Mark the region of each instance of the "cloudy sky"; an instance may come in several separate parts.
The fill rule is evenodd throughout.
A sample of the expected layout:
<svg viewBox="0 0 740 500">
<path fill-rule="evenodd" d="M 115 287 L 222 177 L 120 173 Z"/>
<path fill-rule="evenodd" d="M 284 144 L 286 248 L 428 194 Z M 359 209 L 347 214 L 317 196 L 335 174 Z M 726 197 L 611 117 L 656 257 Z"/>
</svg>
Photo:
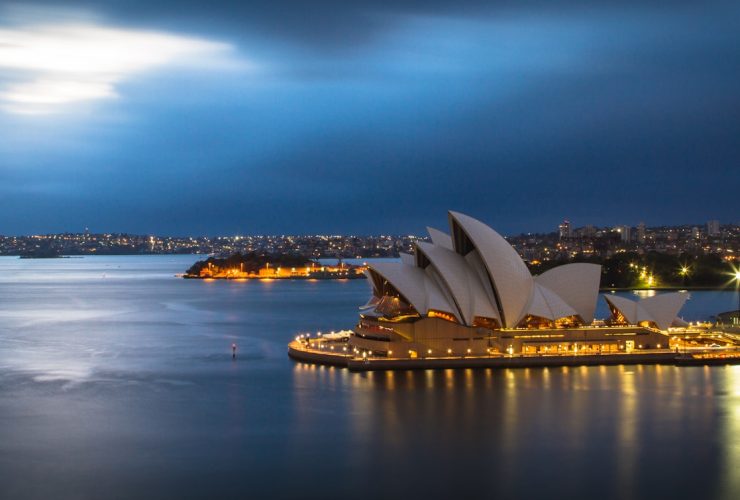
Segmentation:
<svg viewBox="0 0 740 500">
<path fill-rule="evenodd" d="M 240 3 L 215 1 L 100 0 L 37 3 L 0 1 L 0 235 L 83 230 L 169 234 L 328 233 L 421 232 L 425 225 L 444 226 L 448 208 L 479 217 L 505 233 L 552 230 L 565 217 L 580 225 L 703 223 L 709 219 L 740 223 L 740 4 L 736 1 L 562 1 L 500 1 L 324 0 L 310 1 L 248 0 Z"/>
</svg>

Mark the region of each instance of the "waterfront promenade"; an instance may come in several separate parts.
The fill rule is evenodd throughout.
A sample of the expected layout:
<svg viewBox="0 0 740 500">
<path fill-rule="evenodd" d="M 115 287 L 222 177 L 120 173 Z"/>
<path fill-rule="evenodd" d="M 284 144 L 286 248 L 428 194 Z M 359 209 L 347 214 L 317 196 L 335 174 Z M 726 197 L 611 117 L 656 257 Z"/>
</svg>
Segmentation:
<svg viewBox="0 0 740 500">
<path fill-rule="evenodd" d="M 326 343 L 315 339 L 291 341 L 288 346 L 288 355 L 294 360 L 313 364 L 343 367 L 353 371 L 413 370 L 426 369 L 487 368 L 513 368 L 542 367 L 656 364 L 673 365 L 703 365 L 740 364 L 740 349 L 709 350 L 705 349 L 694 349 L 687 352 L 678 352 L 668 349 L 652 349 L 629 353 L 575 354 L 517 355 L 494 354 L 483 356 L 453 356 L 406 358 L 356 356 L 348 353 L 341 343 Z"/>
</svg>

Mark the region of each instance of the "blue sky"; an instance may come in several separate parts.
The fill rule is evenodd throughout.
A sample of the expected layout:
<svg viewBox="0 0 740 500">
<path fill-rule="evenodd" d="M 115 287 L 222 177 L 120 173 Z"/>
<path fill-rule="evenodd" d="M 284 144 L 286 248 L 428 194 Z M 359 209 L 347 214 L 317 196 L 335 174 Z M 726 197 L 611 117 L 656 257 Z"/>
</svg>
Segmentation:
<svg viewBox="0 0 740 500">
<path fill-rule="evenodd" d="M 170 234 L 325 233 L 420 233 L 426 225 L 444 226 L 448 208 L 472 214 L 505 233 L 552 230 L 564 217 L 579 225 L 702 223 L 710 219 L 739 223 L 740 205 L 740 6 L 735 2 L 562 2 L 555 9 L 550 2 L 423 2 L 378 0 L 371 2 L 228 2 L 105 1 L 0 4 L 0 235 L 83 230 Z"/>
</svg>

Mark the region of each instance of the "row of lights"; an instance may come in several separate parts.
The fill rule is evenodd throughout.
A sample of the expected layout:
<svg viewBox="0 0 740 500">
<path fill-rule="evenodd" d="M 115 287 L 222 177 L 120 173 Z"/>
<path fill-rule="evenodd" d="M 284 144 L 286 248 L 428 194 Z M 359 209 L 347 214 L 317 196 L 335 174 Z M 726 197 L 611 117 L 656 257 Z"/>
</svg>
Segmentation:
<svg viewBox="0 0 740 500">
<path fill-rule="evenodd" d="M 353 349 L 354 354 L 361 354 L 362 358 L 367 358 L 368 354 L 372 357 L 372 351 L 360 351 L 356 348 Z M 574 344 L 573 348 L 575 352 L 589 350 L 589 347 L 584 345 L 579 348 L 578 344 Z M 296 337 L 296 341 L 300 341 L 304 339 L 308 340 L 311 334 L 302 334 Z M 509 345 L 506 350 L 507 354 L 513 355 L 513 346 Z M 432 349 L 428 349 L 426 354 L 432 355 L 433 351 Z M 393 356 L 393 350 L 389 350 L 386 355 Z M 325 346 L 319 342 L 318 347 L 323 350 Z M 448 348 L 447 353 L 448 355 L 452 355 L 452 349 Z M 662 344 L 657 344 L 656 346 L 657 350 L 662 348 Z M 328 349 L 335 350 L 335 345 L 330 345 Z M 467 354 L 471 354 L 472 350 L 469 348 L 466 350 Z M 347 347 L 343 346 L 342 351 L 347 352 L 348 351 Z M 408 352 L 409 356 L 412 356 L 414 351 L 410 350 Z M 638 348 L 642 349 L 643 345 L 639 343 Z M 619 349 L 623 349 L 622 345 Z M 547 345 L 544 349 L 547 350 Z M 558 346 L 560 349 L 561 345 Z"/>
<path fill-rule="evenodd" d="M 372 351 L 361 351 L 354 347 L 353 352 L 356 354 L 360 354 L 364 357 L 368 357 L 368 353 L 372 356 Z M 393 350 L 388 350 L 387 353 L 388 357 L 393 355 Z M 430 355 L 433 353 L 433 349 L 428 349 L 426 354 Z M 413 349 L 408 351 L 409 357 L 414 353 Z M 452 349 L 447 348 L 447 354 L 452 354 Z M 469 347 L 466 352 L 471 355 L 472 351 Z M 346 351 L 347 349 L 345 346 L 344 350 Z"/>
</svg>

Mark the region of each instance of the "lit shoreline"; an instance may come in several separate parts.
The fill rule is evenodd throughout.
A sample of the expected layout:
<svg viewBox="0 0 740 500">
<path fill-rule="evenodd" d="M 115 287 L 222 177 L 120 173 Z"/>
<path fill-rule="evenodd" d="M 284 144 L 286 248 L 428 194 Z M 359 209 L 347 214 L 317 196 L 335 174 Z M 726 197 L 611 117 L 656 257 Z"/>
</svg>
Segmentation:
<svg viewBox="0 0 740 500">
<path fill-rule="evenodd" d="M 657 364 L 683 366 L 740 364 L 740 350 L 708 351 L 704 350 L 688 353 L 678 352 L 668 349 L 655 349 L 648 352 L 634 353 L 567 355 L 563 354 L 547 355 L 523 355 L 455 356 L 410 358 L 360 357 L 338 351 L 334 352 L 311 348 L 309 343 L 295 340 L 288 344 L 288 356 L 295 361 L 318 365 L 336 366 L 354 371 L 378 371 L 401 370 L 490 368 L 534 368 L 580 366 L 635 365 L 653 365 Z"/>
</svg>

